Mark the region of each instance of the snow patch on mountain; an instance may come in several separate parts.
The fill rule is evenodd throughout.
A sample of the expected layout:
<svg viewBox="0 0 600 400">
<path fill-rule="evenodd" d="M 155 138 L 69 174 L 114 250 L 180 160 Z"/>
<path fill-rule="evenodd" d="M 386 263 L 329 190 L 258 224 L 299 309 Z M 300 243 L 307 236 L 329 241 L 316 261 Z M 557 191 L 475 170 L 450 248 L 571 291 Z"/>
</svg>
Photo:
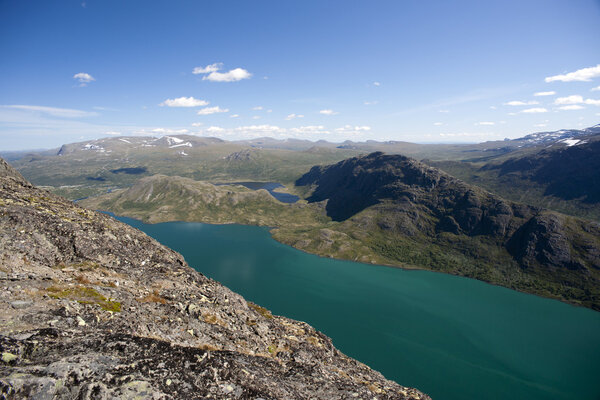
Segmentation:
<svg viewBox="0 0 600 400">
<path fill-rule="evenodd" d="M 83 150 L 93 150 L 101 152 L 105 152 L 105 150 L 103 147 L 92 143 L 88 143 L 83 146 Z"/>
<path fill-rule="evenodd" d="M 169 146 L 169 148 L 186 147 L 193 147 L 192 143 L 190 142 L 184 142 L 186 143 L 182 143 Z"/>
<path fill-rule="evenodd" d="M 569 147 L 578 145 L 586 143 L 586 141 L 575 139 L 562 139 L 564 140 L 560 140 L 560 142 L 564 143 Z"/>
<path fill-rule="evenodd" d="M 165 137 L 169 144 L 170 145 L 178 144 L 183 142 L 183 140 L 179 138 L 176 137 L 166 136 Z"/>
</svg>

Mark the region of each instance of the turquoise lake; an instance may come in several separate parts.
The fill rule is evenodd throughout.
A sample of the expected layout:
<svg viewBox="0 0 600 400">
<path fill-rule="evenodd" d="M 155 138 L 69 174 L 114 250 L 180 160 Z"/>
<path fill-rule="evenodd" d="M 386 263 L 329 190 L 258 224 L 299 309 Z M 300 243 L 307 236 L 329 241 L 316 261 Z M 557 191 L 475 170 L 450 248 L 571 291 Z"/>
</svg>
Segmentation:
<svg viewBox="0 0 600 400">
<path fill-rule="evenodd" d="M 139 229 L 182 254 L 192 267 L 277 314 L 307 322 L 331 337 L 336 347 L 403 385 L 417 388 L 438 399 L 600 399 L 600 313 L 555 301 L 521 293 L 474 280 L 426 271 L 405 270 L 322 258 L 299 251 L 273 240 L 265 228 L 235 225 L 213 225 L 178 222 L 150 225 L 121 216 L 119 219 Z"/>
</svg>

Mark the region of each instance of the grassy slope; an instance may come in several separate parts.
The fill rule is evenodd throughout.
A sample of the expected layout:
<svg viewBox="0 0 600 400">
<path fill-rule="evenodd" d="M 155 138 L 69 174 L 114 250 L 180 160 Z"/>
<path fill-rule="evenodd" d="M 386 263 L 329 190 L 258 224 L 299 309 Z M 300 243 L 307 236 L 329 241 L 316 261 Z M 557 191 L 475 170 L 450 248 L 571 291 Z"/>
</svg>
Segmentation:
<svg viewBox="0 0 600 400">
<path fill-rule="evenodd" d="M 300 227 L 311 227 L 323 224 L 328 220 L 319 205 L 311 204 L 301 201 L 295 204 L 282 203 L 273 198 L 266 190 L 253 191 L 239 185 L 230 185 L 216 186 L 207 182 L 195 181 L 189 178 L 156 175 L 151 177 L 144 178 L 131 188 L 124 190 L 120 190 L 84 200 L 79 203 L 85 207 L 110 211 L 116 214 L 135 218 L 151 223 L 171 221 L 195 221 L 218 224 L 234 223 L 275 227 L 285 225 L 293 229 Z"/>
</svg>

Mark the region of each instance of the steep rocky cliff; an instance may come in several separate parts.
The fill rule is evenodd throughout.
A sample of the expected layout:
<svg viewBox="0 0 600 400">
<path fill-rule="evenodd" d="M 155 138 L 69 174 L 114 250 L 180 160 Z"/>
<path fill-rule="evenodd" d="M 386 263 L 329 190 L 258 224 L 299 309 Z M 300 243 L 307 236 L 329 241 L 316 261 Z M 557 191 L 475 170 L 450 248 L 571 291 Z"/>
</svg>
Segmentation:
<svg viewBox="0 0 600 400">
<path fill-rule="evenodd" d="M 351 158 L 330 166 L 316 166 L 298 180 L 297 185 L 310 186 L 312 194 L 306 199 L 311 202 L 327 201 L 326 212 L 332 219 L 341 222 L 339 231 L 354 237 L 362 236 L 362 240 L 389 259 L 472 277 L 534 293 L 560 298 L 600 310 L 600 224 L 505 200 L 499 197 L 410 158 L 377 152 L 366 156 Z"/>
<path fill-rule="evenodd" d="M 338 352 L 328 338 L 305 323 L 273 315 L 190 268 L 181 256 L 138 231 L 103 214 L 87 210 L 32 186 L 0 159 L 0 351 L 0 399 L 98 399 L 121 398 L 165 399 L 211 398 L 271 399 L 278 398 L 312 398 L 333 399 L 352 398 L 427 399 L 426 395 L 387 380 L 380 374 Z"/>
</svg>

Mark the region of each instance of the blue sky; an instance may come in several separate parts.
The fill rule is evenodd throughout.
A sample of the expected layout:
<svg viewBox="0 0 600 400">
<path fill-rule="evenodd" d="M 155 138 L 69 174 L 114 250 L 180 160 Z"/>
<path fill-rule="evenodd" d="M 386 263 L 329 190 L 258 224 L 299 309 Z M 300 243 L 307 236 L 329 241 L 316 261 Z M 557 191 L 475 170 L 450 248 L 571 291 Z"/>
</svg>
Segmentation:
<svg viewBox="0 0 600 400">
<path fill-rule="evenodd" d="M 0 150 L 56 147 L 64 143 L 109 136 L 156 135 L 183 133 L 238 139 L 264 136 L 331 140 L 402 140 L 418 142 L 473 142 L 518 137 L 537 131 L 587 127 L 600 122 L 600 6 L 599 0 L 541 1 L 156 1 L 113 0 L 57 1 L 1 0 L 0 9 Z"/>
</svg>

